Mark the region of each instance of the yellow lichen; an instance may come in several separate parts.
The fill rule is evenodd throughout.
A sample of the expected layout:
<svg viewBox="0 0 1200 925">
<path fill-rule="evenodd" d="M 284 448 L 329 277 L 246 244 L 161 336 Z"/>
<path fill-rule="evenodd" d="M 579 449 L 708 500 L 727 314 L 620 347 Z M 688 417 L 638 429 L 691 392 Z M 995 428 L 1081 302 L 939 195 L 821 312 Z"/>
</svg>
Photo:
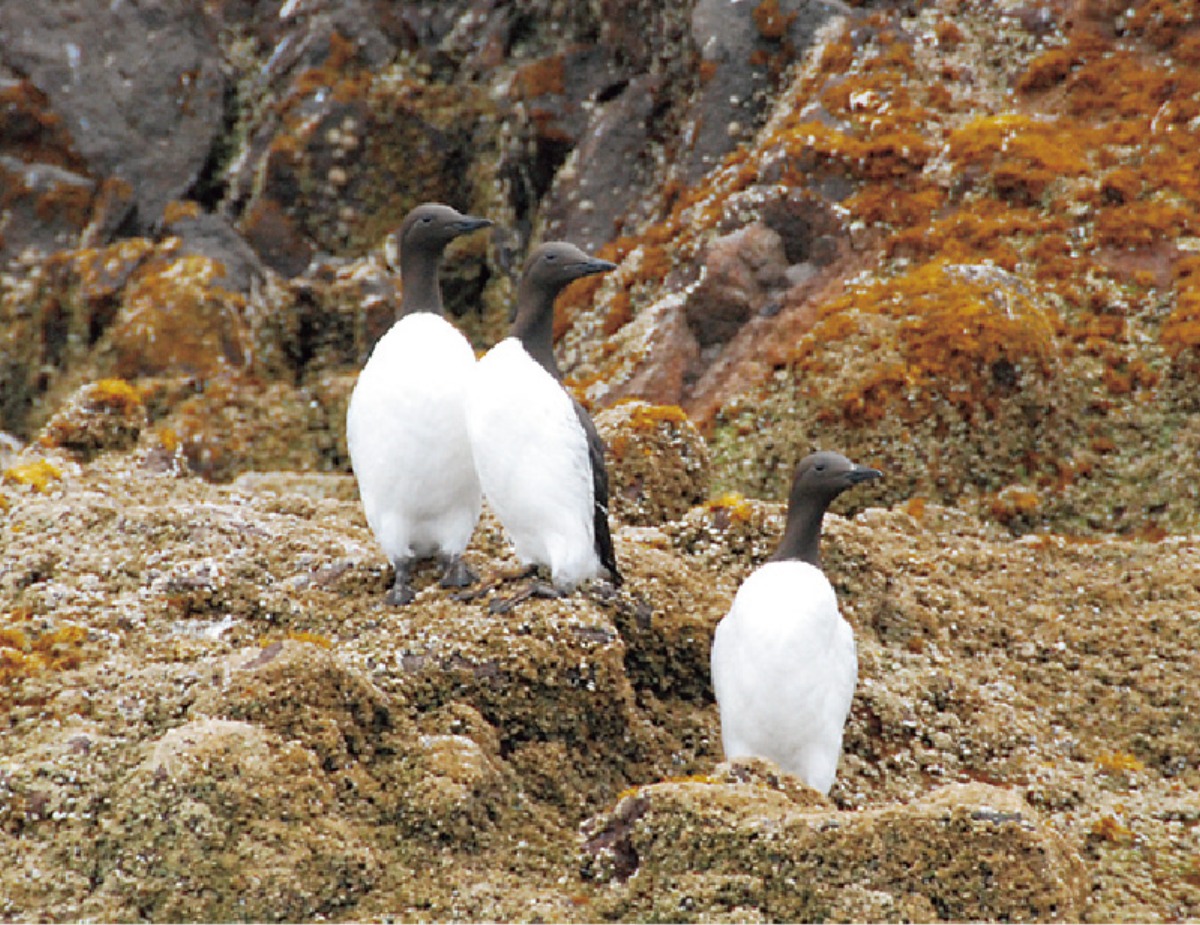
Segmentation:
<svg viewBox="0 0 1200 925">
<path fill-rule="evenodd" d="M 64 625 L 50 631 L 31 635 L 20 629 L 8 628 L 0 630 L 0 685 L 17 678 L 28 677 L 44 671 L 70 670 L 79 666 L 83 660 L 82 647 L 88 636 L 86 628 L 75 625 Z"/>
<path fill-rule="evenodd" d="M 1094 763 L 1100 770 L 1108 774 L 1130 772 L 1138 772 L 1144 770 L 1144 763 L 1131 754 L 1125 752 L 1117 751 L 1102 753 L 1096 756 Z"/>
<path fill-rule="evenodd" d="M 21 485 L 28 485 L 36 492 L 45 492 L 52 481 L 60 480 L 63 474 L 61 468 L 44 459 L 11 467 L 4 472 L 3 479 L 6 483 Z"/>
<path fill-rule="evenodd" d="M 679 424 L 687 422 L 688 418 L 683 409 L 676 405 L 661 405 L 640 403 L 630 411 L 630 423 L 635 429 L 656 428 L 660 423 Z"/>
<path fill-rule="evenodd" d="M 88 401 L 94 405 L 109 408 L 124 413 L 135 411 L 143 407 L 142 398 L 136 389 L 125 380 L 116 378 L 100 379 L 92 385 L 87 394 Z"/>
<path fill-rule="evenodd" d="M 1106 815 L 1093 823 L 1090 830 L 1092 836 L 1102 841 L 1119 844 L 1131 844 L 1135 837 L 1133 831 L 1122 823 L 1114 815 Z"/>
<path fill-rule="evenodd" d="M 180 220 L 198 218 L 202 213 L 200 205 L 194 201 L 183 201 L 171 200 L 164 206 L 163 219 L 164 224 L 172 224 Z"/>
<path fill-rule="evenodd" d="M 747 499 L 740 492 L 727 492 L 704 503 L 705 509 L 712 513 L 722 512 L 733 522 L 746 523 L 752 518 L 753 508 Z"/>
<path fill-rule="evenodd" d="M 287 639 L 295 641 L 310 644 L 321 648 L 328 649 L 332 648 L 333 642 L 330 638 L 321 634 L 303 630 L 289 630 L 287 634 Z"/>
</svg>

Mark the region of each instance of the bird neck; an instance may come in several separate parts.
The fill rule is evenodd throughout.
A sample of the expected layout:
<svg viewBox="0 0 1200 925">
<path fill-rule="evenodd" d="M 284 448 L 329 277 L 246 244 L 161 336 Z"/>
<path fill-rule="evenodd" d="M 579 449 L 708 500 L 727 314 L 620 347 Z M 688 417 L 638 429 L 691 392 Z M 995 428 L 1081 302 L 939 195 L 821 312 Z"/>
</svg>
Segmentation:
<svg viewBox="0 0 1200 925">
<path fill-rule="evenodd" d="M 819 550 L 823 518 L 828 502 L 815 499 L 805 499 L 799 504 L 789 504 L 787 522 L 784 535 L 779 547 L 771 559 L 775 561 L 803 561 L 821 569 L 820 554 Z"/>
<path fill-rule="evenodd" d="M 562 377 L 553 353 L 553 324 L 554 302 L 557 292 L 549 291 L 544 287 L 529 284 L 527 280 L 522 280 L 517 293 L 517 310 L 511 334 L 519 340 L 532 358 L 557 380 L 561 381 Z"/>
<path fill-rule="evenodd" d="M 428 312 L 440 315 L 444 314 L 438 276 L 439 262 L 438 255 L 433 255 L 421 250 L 414 250 L 410 253 L 401 252 L 401 269 L 402 291 L 400 310 L 401 317 L 418 312 Z"/>
</svg>

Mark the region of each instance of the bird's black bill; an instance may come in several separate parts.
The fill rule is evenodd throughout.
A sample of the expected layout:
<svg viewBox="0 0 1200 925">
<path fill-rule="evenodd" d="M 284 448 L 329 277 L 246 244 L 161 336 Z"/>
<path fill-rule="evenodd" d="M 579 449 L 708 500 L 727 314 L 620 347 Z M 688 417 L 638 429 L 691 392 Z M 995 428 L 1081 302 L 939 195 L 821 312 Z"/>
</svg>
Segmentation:
<svg viewBox="0 0 1200 925">
<path fill-rule="evenodd" d="M 608 261 L 597 259 L 592 259 L 585 262 L 581 262 L 575 265 L 578 277 L 581 277 L 609 271 L 616 269 L 616 264 Z"/>
<path fill-rule="evenodd" d="M 460 234 L 465 234 L 486 227 L 492 226 L 493 222 L 489 219 L 472 216 L 468 216 L 463 219 L 455 222 L 455 230 Z"/>
</svg>

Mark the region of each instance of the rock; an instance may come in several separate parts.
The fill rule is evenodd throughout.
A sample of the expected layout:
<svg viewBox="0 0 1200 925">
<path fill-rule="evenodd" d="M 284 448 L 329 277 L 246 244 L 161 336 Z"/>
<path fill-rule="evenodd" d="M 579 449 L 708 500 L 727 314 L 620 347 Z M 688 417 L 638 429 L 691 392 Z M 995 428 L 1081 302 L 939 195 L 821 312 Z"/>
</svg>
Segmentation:
<svg viewBox="0 0 1200 925">
<path fill-rule="evenodd" d="M 689 291 L 684 310 L 688 325 L 702 349 L 728 342 L 749 319 L 758 313 L 768 310 L 772 300 L 778 301 L 789 286 L 786 255 L 780 235 L 764 224 L 756 222 L 709 242 L 703 257 L 700 283 Z"/>
<path fill-rule="evenodd" d="M 292 366 L 315 376 L 327 370 L 357 373 L 365 363 L 377 341 L 395 322 L 400 300 L 398 274 L 373 255 L 354 261 L 325 260 L 314 263 L 309 272 L 292 280 L 289 286 L 294 297 L 292 310 L 272 319 L 279 330 L 278 338 Z"/>
<path fill-rule="evenodd" d="M 66 247 L 79 238 L 89 221 L 96 184 L 86 177 L 53 165 L 41 164 L 26 164 L 14 158 L 0 156 L 0 174 L 10 205 L 0 226 L 3 242 L 0 257 L 11 257 L 29 247 L 47 253 Z"/>
<path fill-rule="evenodd" d="M 285 741 L 301 743 L 317 755 L 325 772 L 349 775 L 354 765 L 370 766 L 379 754 L 396 750 L 395 736 L 412 736 L 388 697 L 362 676 L 348 669 L 331 649 L 331 640 L 314 635 L 311 641 L 278 640 L 256 650 L 241 650 L 220 667 L 221 684 L 199 692 L 190 710 L 194 716 L 251 722 L 281 736 Z M 340 785 L 339 792 L 352 788 Z"/>
<path fill-rule="evenodd" d="M 200 178 L 223 126 L 225 79 L 215 38 L 206 28 L 201 12 L 157 1 L 114 7 L 100 0 L 88 0 L 82 4 L 6 5 L 0 11 L 3 58 L 8 65 L 19 70 L 50 102 L 66 136 L 85 164 L 91 178 L 115 177 L 130 186 L 136 206 L 135 227 L 145 230 L 158 220 L 167 202 L 182 198 Z M 103 21 L 107 27 L 97 31 L 95 23 Z"/>
<path fill-rule="evenodd" d="M 606 464 L 609 477 L 610 513 L 625 524 L 656 525 L 679 517 L 706 496 L 708 481 L 708 454 L 703 438 L 681 409 L 675 406 L 657 406 L 638 401 L 627 401 L 603 410 L 595 418 L 597 429 L 606 444 Z"/>
<path fill-rule="evenodd" d="M 605 46 L 582 44 L 568 47 L 556 54 L 520 65 L 513 78 L 513 90 L 523 103 L 539 146 L 534 162 L 547 171 L 541 179 L 533 178 L 534 191 L 540 199 L 565 154 L 578 145 L 589 123 L 588 110 L 598 97 L 609 97 L 614 89 L 622 89 L 631 76 L 615 60 L 614 50 Z"/>
<path fill-rule="evenodd" d="M 696 0 L 691 13 L 691 38 L 700 57 L 700 85 L 684 118 L 692 125 L 681 172 L 684 183 L 691 186 L 719 164 L 724 155 L 749 138 L 764 120 L 766 93 L 788 62 L 804 53 L 833 18 L 851 13 L 845 3 L 800 0 Z"/>
<path fill-rule="evenodd" d="M 495 727 L 508 762 L 524 775 L 547 743 L 562 743 L 568 749 L 557 768 L 554 792 L 570 807 L 602 792 L 627 785 L 631 768 L 643 761 L 651 742 L 650 730 L 637 710 L 634 693 L 624 669 L 625 646 L 610 617 L 586 600 L 564 605 L 530 600 L 520 605 L 518 617 L 501 622 L 481 611 L 455 614 L 446 602 L 432 602 L 406 622 L 404 634 L 398 638 L 388 690 L 421 711 L 440 708 L 456 700 L 470 706 Z M 592 758 L 600 748 L 611 751 L 610 759 L 599 763 Z"/>
<path fill-rule="evenodd" d="M 978 784 L 944 788 L 915 803 L 849 815 L 793 800 L 787 793 L 761 786 L 752 776 L 748 783 L 700 782 L 663 783 L 637 789 L 608 812 L 585 823 L 582 856 L 586 875 L 615 885 L 603 893 L 603 913 L 620 918 L 676 915 L 701 907 L 708 913 L 761 915 L 766 920 L 854 920 L 866 913 L 894 920 L 952 920 L 1073 921 L 1081 914 L 1088 892 L 1080 857 L 1014 791 Z"/>
<path fill-rule="evenodd" d="M 149 745 L 145 759 L 113 793 L 117 811 L 102 827 L 96 848 L 98 887 L 87 905 L 91 914 L 108 919 L 140 915 L 176 920 L 245 918 L 266 921 L 285 921 L 329 914 L 352 905 L 379 877 L 379 865 L 369 848 L 333 812 L 337 801 L 314 753 L 250 723 L 205 718 L 177 727 Z"/>
<path fill-rule="evenodd" d="M 146 409 L 139 393 L 123 379 L 104 379 L 79 389 L 47 424 L 39 437 L 39 443 L 65 448 L 77 454 L 86 462 L 101 452 L 126 450 L 134 446 L 148 421 Z"/>
<path fill-rule="evenodd" d="M 12 461 L 20 452 L 23 448 L 24 444 L 12 434 L 0 431 L 0 470 L 7 469 Z"/>
<path fill-rule="evenodd" d="M 1194 151 L 1200 44 L 1165 4 L 1088 4 L 1084 16 L 972 4 L 871 3 L 847 16 L 837 3 L 529 0 L 213 2 L 177 8 L 0 3 L 0 427 L 17 441 L 0 470 L 0 814 L 0 919 L 305 918 L 542 921 L 1018 918 L 1069 915 L 1088 921 L 1192 920 L 1199 915 L 1200 719 L 1195 709 L 1200 509 Z M 563 296 L 555 346 L 581 400 L 630 438 L 612 476 L 635 498 L 613 530 L 626 585 L 493 609 L 527 587 L 496 520 L 485 514 L 467 554 L 480 584 L 442 590 L 436 564 L 417 571 L 418 601 L 401 611 L 382 604 L 389 568 L 364 520 L 344 453 L 344 405 L 364 356 L 392 319 L 399 285 L 385 240 L 409 204 L 431 195 L 491 217 L 502 227 L 447 255 L 447 311 L 480 350 L 505 333 L 514 267 L 545 230 L 592 239 L 620 268 Z M 724 763 L 707 665 L 712 633 L 742 579 L 778 542 L 786 476 L 800 454 L 829 445 L 887 469 L 887 480 L 828 516 L 823 561 L 858 645 L 860 672 L 837 782 L 825 801 L 768 766 Z M 714 244 L 749 228 L 772 248 L 765 284 L 747 250 L 727 253 L 720 300 L 699 279 Z M 142 179 L 96 157 L 101 134 L 124 165 L 154 159 L 179 185 L 145 173 L 167 207 L 148 215 Z M 143 407 L 87 407 L 88 387 L 125 372 Z M 665 408 L 682 407 L 709 447 L 708 486 L 678 458 L 696 435 Z M 645 429 L 620 398 L 654 401 Z M 579 824 L 595 816 L 592 851 L 580 853 Z M 196 81 L 173 67 L 195 48 Z M 1070 869 L 1087 864 L 1084 905 Z M 189 110 L 188 88 L 218 89 Z"/>
<path fill-rule="evenodd" d="M 996 491 L 1011 483 L 1011 474 L 1027 463 L 1026 448 L 1036 442 L 1051 470 L 1056 454 L 1070 455 L 1058 418 L 1067 385 L 1061 377 L 1062 359 L 1054 330 L 1059 321 L 1051 304 L 1019 277 L 994 267 L 930 264 L 826 303 L 821 316 L 792 351 L 786 389 L 773 380 L 759 388 L 783 398 L 779 404 L 751 404 L 754 424 L 739 423 L 738 403 L 730 402 L 720 414 L 711 443 L 715 458 L 756 445 L 757 469 L 732 482 L 738 489 L 754 494 L 778 496 L 785 489 L 793 464 L 816 442 L 838 446 L 888 473 L 878 488 L 888 502 L 919 495 L 943 502 L 980 489 Z M 941 446 L 936 458 L 913 466 L 915 446 Z M 864 350 L 873 358 L 865 365 L 852 359 Z M 764 423 L 769 416 L 779 427 Z"/>
<path fill-rule="evenodd" d="M 155 387 L 163 392 L 155 433 L 144 442 L 150 453 L 165 448 L 169 454 L 181 453 L 190 472 L 217 482 L 228 481 L 242 472 L 271 468 L 284 463 L 288 468 L 301 471 L 327 471 L 346 468 L 347 457 L 344 447 L 344 404 L 328 408 L 316 400 L 314 393 L 278 380 L 262 389 L 252 376 L 229 375 L 216 378 L 198 388 L 194 380 L 156 380 Z"/>
<path fill-rule="evenodd" d="M 180 254 L 187 256 L 198 256 L 211 260 L 219 270 L 217 281 L 230 291 L 249 296 L 254 286 L 263 283 L 264 267 L 258 256 L 225 217 L 210 213 L 203 213 L 195 203 L 173 204 L 167 208 L 161 227 L 162 233 L 180 238 Z"/>
<path fill-rule="evenodd" d="M 592 120 L 573 153 L 556 176 L 543 209 L 543 238 L 568 239 L 591 251 L 613 239 L 631 217 L 641 211 L 643 198 L 656 199 L 646 188 L 647 165 L 641 162 L 642 154 L 654 134 L 653 114 L 661 87 L 660 79 L 650 74 L 632 78 L 620 94 L 598 106 Z"/>
</svg>

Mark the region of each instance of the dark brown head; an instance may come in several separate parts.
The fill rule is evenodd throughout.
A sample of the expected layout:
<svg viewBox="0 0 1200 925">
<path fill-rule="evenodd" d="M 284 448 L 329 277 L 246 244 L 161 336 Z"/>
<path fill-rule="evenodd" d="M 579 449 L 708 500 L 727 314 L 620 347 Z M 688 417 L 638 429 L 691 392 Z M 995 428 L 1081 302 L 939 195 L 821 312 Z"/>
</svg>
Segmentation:
<svg viewBox="0 0 1200 925">
<path fill-rule="evenodd" d="M 436 203 L 424 203 L 411 210 L 405 218 L 397 235 L 399 248 L 403 289 L 401 315 L 417 311 L 443 312 L 438 276 L 438 267 L 445 247 L 456 237 L 492 225 L 490 220 L 460 213 L 451 207 Z"/>
<path fill-rule="evenodd" d="M 549 242 L 536 247 L 527 260 L 518 287 L 512 335 L 519 338 L 532 356 L 557 378 L 561 378 L 554 362 L 552 350 L 553 314 L 555 297 L 571 282 L 582 277 L 615 269 L 616 265 L 611 262 L 591 257 L 577 247 L 567 242 Z"/>
<path fill-rule="evenodd" d="M 460 213 L 452 207 L 437 203 L 423 203 L 410 211 L 402 223 L 397 237 L 402 258 L 406 251 L 416 250 L 435 253 L 439 256 L 449 242 L 464 234 L 492 225 L 490 220 Z"/>
<path fill-rule="evenodd" d="M 794 471 L 789 499 L 786 530 L 782 543 L 772 558 L 776 560 L 798 559 L 820 567 L 819 548 L 821 525 L 826 509 L 838 495 L 855 485 L 883 477 L 879 470 L 856 464 L 840 454 L 830 451 L 819 451 L 803 458 Z"/>
</svg>

